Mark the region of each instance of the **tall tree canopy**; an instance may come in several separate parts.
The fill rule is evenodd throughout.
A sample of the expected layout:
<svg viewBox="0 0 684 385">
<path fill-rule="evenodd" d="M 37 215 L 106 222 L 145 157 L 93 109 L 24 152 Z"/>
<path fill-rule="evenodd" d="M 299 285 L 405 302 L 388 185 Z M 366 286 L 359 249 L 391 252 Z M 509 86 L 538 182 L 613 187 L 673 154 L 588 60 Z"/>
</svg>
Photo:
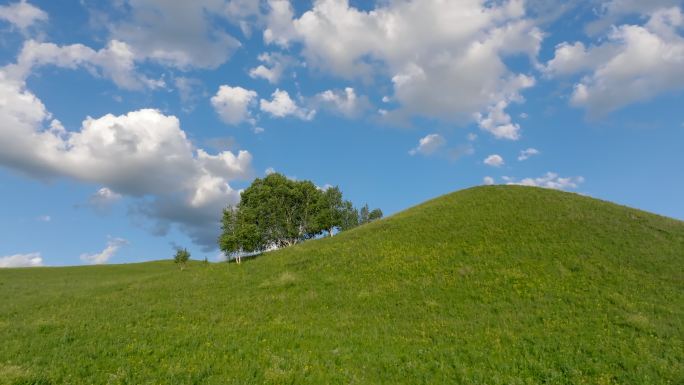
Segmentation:
<svg viewBox="0 0 684 385">
<path fill-rule="evenodd" d="M 280 174 L 274 173 L 262 178 L 258 178 L 246 189 L 242 192 L 240 204 L 224 209 L 222 224 L 222 233 L 218 240 L 221 250 L 228 255 L 263 251 L 267 249 L 285 247 L 327 233 L 332 236 L 336 230 L 342 231 L 370 221 L 372 212 L 374 220 L 382 217 L 382 212 L 378 209 L 368 212 L 368 205 L 364 206 L 366 213 L 364 218 L 360 218 L 359 212 L 350 201 L 345 201 L 339 188 L 333 187 L 323 190 L 315 186 L 312 182 L 291 180 Z"/>
</svg>

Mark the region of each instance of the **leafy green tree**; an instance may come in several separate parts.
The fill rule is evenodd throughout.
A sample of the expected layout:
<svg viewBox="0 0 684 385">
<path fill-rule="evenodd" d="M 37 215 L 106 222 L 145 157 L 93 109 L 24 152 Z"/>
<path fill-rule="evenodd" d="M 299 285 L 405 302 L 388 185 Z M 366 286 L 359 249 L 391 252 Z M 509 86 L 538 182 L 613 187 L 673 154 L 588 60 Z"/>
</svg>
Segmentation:
<svg viewBox="0 0 684 385">
<path fill-rule="evenodd" d="M 380 209 L 376 209 L 370 210 L 368 204 L 365 204 L 359 211 L 358 217 L 358 221 L 359 225 L 368 223 L 375 220 L 379 219 L 383 217 L 383 213 Z"/>
<path fill-rule="evenodd" d="M 187 249 L 183 248 L 178 248 L 175 255 L 174 256 L 174 262 L 178 265 L 181 270 L 184 270 L 188 261 L 190 257 L 190 254 Z"/>
<path fill-rule="evenodd" d="M 329 236 L 333 236 L 335 228 L 341 227 L 343 223 L 343 213 L 345 206 L 342 198 L 342 194 L 339 188 L 336 186 L 328 188 L 324 191 L 319 202 L 317 216 L 317 220 L 318 228 L 327 231 Z"/>
<path fill-rule="evenodd" d="M 368 218 L 369 222 L 379 219 L 383 218 L 383 214 L 382 210 L 378 209 L 374 209 L 369 213 Z"/>
<path fill-rule="evenodd" d="M 365 204 L 359 211 L 359 219 L 358 221 L 360 225 L 365 224 L 369 222 L 369 216 L 370 214 L 368 204 Z"/>
<path fill-rule="evenodd" d="M 240 263 L 243 254 L 265 249 L 267 242 L 257 220 L 256 210 L 247 204 L 233 208 L 230 207 L 224 210 L 222 222 L 222 233 L 219 239 L 219 245 L 221 250 L 227 255 L 235 254 L 235 262 Z"/>
<path fill-rule="evenodd" d="M 319 236 L 324 233 L 332 236 L 336 229 L 342 231 L 369 221 L 371 213 L 376 217 L 379 213 L 369 211 L 368 206 L 363 206 L 363 217 L 350 201 L 345 201 L 339 188 L 334 186 L 325 190 L 317 188 L 311 181 L 297 181 L 289 179 L 281 174 L 274 173 L 262 178 L 255 179 L 251 185 L 241 193 L 241 199 L 238 205 L 224 209 L 222 220 L 222 233 L 218 240 L 221 249 L 227 256 L 234 256 L 239 264 L 243 255 L 262 252 L 268 249 L 286 247 Z"/>
<path fill-rule="evenodd" d="M 319 234 L 321 230 L 317 221 L 318 208 L 322 197 L 322 192 L 310 181 L 295 182 L 296 193 L 295 208 L 295 221 L 297 228 L 298 239 L 303 240 L 310 239 Z"/>
<path fill-rule="evenodd" d="M 351 201 L 345 201 L 343 206 L 342 215 L 342 223 L 340 227 L 341 231 L 347 230 L 355 227 L 359 225 L 359 213 L 357 209 L 353 205 Z"/>
<path fill-rule="evenodd" d="M 280 174 L 274 173 L 262 179 L 256 179 L 251 186 L 242 192 L 240 203 L 235 207 L 225 209 L 222 221 L 222 234 L 219 239 L 219 247 L 228 255 L 233 254 L 237 256 L 236 261 L 240 261 L 239 255 L 246 253 L 260 252 L 272 247 L 283 247 L 293 245 L 300 241 L 312 238 L 322 231 L 319 227 L 317 214 L 322 194 L 311 181 L 293 181 Z"/>
</svg>

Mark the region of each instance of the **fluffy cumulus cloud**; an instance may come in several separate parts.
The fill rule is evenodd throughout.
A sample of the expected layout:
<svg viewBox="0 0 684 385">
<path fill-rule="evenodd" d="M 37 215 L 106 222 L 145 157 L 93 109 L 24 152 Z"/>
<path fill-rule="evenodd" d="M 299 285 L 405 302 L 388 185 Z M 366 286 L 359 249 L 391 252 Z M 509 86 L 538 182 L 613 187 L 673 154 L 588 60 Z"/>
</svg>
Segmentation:
<svg viewBox="0 0 684 385">
<path fill-rule="evenodd" d="M 249 75 L 253 78 L 261 78 L 266 80 L 272 84 L 277 84 L 287 69 L 295 63 L 294 59 L 289 56 L 279 53 L 263 53 L 258 56 L 258 61 L 263 63 L 249 70 Z"/>
<path fill-rule="evenodd" d="M 17 254 L 8 256 L 0 257 L 0 268 L 23 267 L 30 267 L 43 266 L 43 259 L 40 253 L 31 253 L 27 254 Z"/>
<path fill-rule="evenodd" d="M 530 157 L 538 155 L 540 153 L 537 149 L 533 148 L 528 148 L 524 150 L 521 150 L 517 158 L 519 162 L 520 161 L 524 161 L 530 158 Z"/>
<path fill-rule="evenodd" d="M 48 14 L 39 8 L 29 3 L 25 0 L 20 1 L 0 6 L 0 19 L 8 22 L 23 32 L 38 22 L 44 22 L 48 20 Z"/>
<path fill-rule="evenodd" d="M 648 100 L 663 92 L 684 90 L 684 38 L 681 33 L 684 22 L 684 17 L 679 7 L 653 9 L 644 25 L 625 24 L 615 27 L 598 44 L 587 46 L 581 42 L 559 44 L 556 48 L 554 57 L 545 66 L 546 75 L 550 77 L 566 76 L 577 74 L 583 75 L 575 85 L 571 97 L 571 104 L 577 106 L 586 108 L 591 115 L 603 115 L 619 108 L 636 102 Z"/>
<path fill-rule="evenodd" d="M 314 105 L 318 108 L 330 111 L 335 114 L 348 118 L 354 118 L 358 117 L 366 110 L 370 109 L 370 103 L 367 97 L 363 96 L 358 96 L 352 87 L 347 87 L 343 90 L 327 90 L 318 94 L 314 98 Z"/>
<path fill-rule="evenodd" d="M 132 111 L 125 115 L 115 116 L 110 114 L 97 118 L 87 118 L 79 131 L 69 132 L 62 129 L 36 130 L 26 126 L 2 130 L 0 134 L 5 143 L 13 143 L 12 148 L 5 148 L 0 158 L 3 162 L 12 164 L 26 172 L 37 176 L 65 175 L 76 179 L 103 184 L 115 191 L 137 196 L 148 194 L 158 194 L 178 189 L 177 183 L 180 179 L 192 187 L 205 175 L 212 175 L 219 171 L 227 177 L 236 176 L 251 158 L 245 153 L 236 156 L 227 151 L 214 156 L 208 155 L 201 150 L 195 151 L 180 127 L 178 119 L 173 116 L 167 116 L 156 110 L 146 110 Z M 223 169 L 207 167 L 212 162 L 223 164 Z"/>
<path fill-rule="evenodd" d="M 289 43 L 295 36 L 295 30 L 292 22 L 294 15 L 294 11 L 289 0 L 268 0 L 268 5 L 269 11 L 267 15 L 267 26 L 263 33 L 263 39 L 266 44 L 275 44 L 284 48 L 288 47 Z"/>
<path fill-rule="evenodd" d="M 128 244 L 127 240 L 120 238 L 110 238 L 105 249 L 98 253 L 90 254 L 85 253 L 80 256 L 80 259 L 84 262 L 91 264 L 103 264 L 108 262 L 117 252 L 120 248 Z"/>
<path fill-rule="evenodd" d="M 271 116 L 277 118 L 282 118 L 292 116 L 304 120 L 312 120 L 315 116 L 317 110 L 307 108 L 300 106 L 292 99 L 287 91 L 276 89 L 271 96 L 272 96 L 272 100 L 260 99 L 260 110 L 267 113 Z"/>
<path fill-rule="evenodd" d="M 414 148 L 409 151 L 409 155 L 430 155 L 435 153 L 439 150 L 445 147 L 446 143 L 447 143 L 445 138 L 439 134 L 430 134 L 420 139 L 418 145 Z"/>
<path fill-rule="evenodd" d="M 257 95 L 255 91 L 245 89 L 239 86 L 233 87 L 226 85 L 221 85 L 216 93 L 211 99 L 211 103 L 215 110 L 219 115 L 222 121 L 229 124 L 236 125 L 246 121 L 253 121 L 250 110 L 256 103 Z"/>
<path fill-rule="evenodd" d="M 536 178 L 525 178 L 521 180 L 517 180 L 516 178 L 508 177 L 502 177 L 509 185 L 520 185 L 541 187 L 561 190 L 574 189 L 578 188 L 580 184 L 584 183 L 584 178 L 580 176 L 574 177 L 561 177 L 556 173 L 552 172 L 548 172 L 544 175 Z"/>
<path fill-rule="evenodd" d="M 119 10 L 125 15 L 117 22 L 110 22 L 109 30 L 112 38 L 129 43 L 137 59 L 149 59 L 170 66 L 185 70 L 193 68 L 216 68 L 227 61 L 233 52 L 240 46 L 240 42 L 220 27 L 220 20 L 240 22 L 258 12 L 258 8 L 243 1 L 200 0 L 190 1 L 143 0 L 124 0 L 117 2 Z"/>
<path fill-rule="evenodd" d="M 510 102 L 503 100 L 489 107 L 487 115 L 479 113 L 476 114 L 478 124 L 481 129 L 490 133 L 495 137 L 499 139 L 518 140 L 520 137 L 520 125 L 512 122 L 511 117 L 505 110 Z"/>
<path fill-rule="evenodd" d="M 489 176 L 485 176 L 483 179 L 483 184 L 486 185 L 494 185 L 495 183 L 495 182 L 494 178 Z"/>
<path fill-rule="evenodd" d="M 496 167 L 501 167 L 505 163 L 503 158 L 500 155 L 496 154 L 492 154 L 485 158 L 483 162 L 487 165 L 489 166 Z"/>
<path fill-rule="evenodd" d="M 113 194 L 126 195 L 138 200 L 134 212 L 152 221 L 160 234 L 176 223 L 196 242 L 209 248 L 215 247 L 215 240 L 219 230 L 218 222 L 222 208 L 239 200 L 239 191 L 232 189 L 229 182 L 251 176 L 251 154 L 245 150 L 235 153 L 228 151 L 210 154 L 193 146 L 182 129 L 177 118 L 152 109 L 144 109 L 117 116 L 110 114 L 97 118 L 87 117 L 77 131 L 68 131 L 57 120 L 53 119 L 41 101 L 20 82 L 8 77 L 0 70 L 0 119 L 3 123 L 0 132 L 0 165 L 13 169 L 43 180 L 61 177 L 104 186 Z"/>
<path fill-rule="evenodd" d="M 28 40 L 24 44 L 16 62 L 3 68 L 4 76 L 16 79 L 20 81 L 24 80 L 38 67 L 50 65 L 70 69 L 84 68 L 94 75 L 110 79 L 121 88 L 135 90 L 146 88 L 156 88 L 164 86 L 164 81 L 147 78 L 136 71 L 134 54 L 126 43 L 114 40 L 110 41 L 106 47 L 96 51 L 91 48 L 81 44 L 61 46 L 51 43 L 40 42 L 33 40 Z"/>
<path fill-rule="evenodd" d="M 289 2 L 272 0 L 267 29 L 264 34 L 264 42 L 284 46 L 299 42 L 307 65 L 343 78 L 368 78 L 379 74 L 392 84 L 394 91 L 393 99 L 401 106 L 393 111 L 388 111 L 388 116 L 423 116 L 461 122 L 478 120 L 477 115 L 502 102 L 503 107 L 514 101 L 522 101 L 521 91 L 535 83 L 528 76 L 514 73 L 505 63 L 505 57 L 512 55 L 526 55 L 535 60 L 543 35 L 525 15 L 523 2 L 519 0 L 492 2 L 481 0 L 467 0 L 454 3 L 441 0 L 382 2 L 368 12 L 351 6 L 347 0 L 316 0 L 312 8 L 296 18 Z M 518 130 L 508 117 L 484 124 L 483 128 L 502 138 L 516 138 Z"/>
</svg>

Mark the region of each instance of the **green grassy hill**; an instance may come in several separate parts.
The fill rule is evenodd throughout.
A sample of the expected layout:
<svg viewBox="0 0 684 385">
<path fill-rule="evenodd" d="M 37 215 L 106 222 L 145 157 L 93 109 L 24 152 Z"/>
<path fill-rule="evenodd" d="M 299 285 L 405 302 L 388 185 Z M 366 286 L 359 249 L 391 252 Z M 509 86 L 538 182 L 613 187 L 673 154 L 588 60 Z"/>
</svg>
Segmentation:
<svg viewBox="0 0 684 385">
<path fill-rule="evenodd" d="M 684 384 L 684 223 L 579 195 L 536 188 L 493 186 L 472 188 L 438 198 L 398 214 L 327 239 L 312 241 L 235 265 L 192 263 L 187 271 L 179 271 L 170 261 L 93 267 L 10 269 L 0 270 L 0 383 L 45 384 L 440 384 Z"/>
</svg>

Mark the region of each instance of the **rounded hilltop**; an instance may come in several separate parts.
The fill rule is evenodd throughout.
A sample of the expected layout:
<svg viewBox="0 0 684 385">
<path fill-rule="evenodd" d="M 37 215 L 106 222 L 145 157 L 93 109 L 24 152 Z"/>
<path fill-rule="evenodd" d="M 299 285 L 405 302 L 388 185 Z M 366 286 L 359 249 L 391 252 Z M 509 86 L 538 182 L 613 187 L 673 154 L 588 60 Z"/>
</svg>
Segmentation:
<svg viewBox="0 0 684 385">
<path fill-rule="evenodd" d="M 330 383 L 396 384 L 437 383 L 491 384 L 679 384 L 684 370 L 684 222 L 571 193 L 523 186 L 488 186 L 468 189 L 445 195 L 391 216 L 335 235 L 268 253 L 238 265 L 189 263 L 184 272 L 174 268 L 171 261 L 113 266 L 0 270 L 0 326 L 5 340 L 0 355 L 0 372 L 17 380 L 51 383 L 230 383 L 307 384 Z"/>
</svg>

